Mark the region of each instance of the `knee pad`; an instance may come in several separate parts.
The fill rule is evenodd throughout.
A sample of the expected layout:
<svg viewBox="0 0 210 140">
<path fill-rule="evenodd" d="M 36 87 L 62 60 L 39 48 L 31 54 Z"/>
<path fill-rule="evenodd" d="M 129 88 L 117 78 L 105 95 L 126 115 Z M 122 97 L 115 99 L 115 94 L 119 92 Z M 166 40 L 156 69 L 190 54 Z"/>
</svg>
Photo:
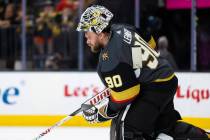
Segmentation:
<svg viewBox="0 0 210 140">
<path fill-rule="evenodd" d="M 185 122 L 182 122 L 180 121 L 176 123 L 172 131 L 173 131 L 172 134 L 175 139 L 196 139 L 209 140 L 208 137 L 208 136 L 204 130 L 195 126 L 192 125 Z"/>
</svg>

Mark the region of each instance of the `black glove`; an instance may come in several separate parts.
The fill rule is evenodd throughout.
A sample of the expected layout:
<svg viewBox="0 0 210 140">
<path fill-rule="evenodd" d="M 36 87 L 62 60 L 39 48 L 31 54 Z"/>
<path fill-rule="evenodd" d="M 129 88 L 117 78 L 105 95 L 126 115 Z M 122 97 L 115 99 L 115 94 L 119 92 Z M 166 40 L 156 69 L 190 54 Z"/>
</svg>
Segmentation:
<svg viewBox="0 0 210 140">
<path fill-rule="evenodd" d="M 83 117 L 90 123 L 94 123 L 103 122 L 111 119 L 116 117 L 117 115 L 117 114 L 110 116 L 107 115 L 107 110 L 109 99 L 107 98 L 103 100 L 99 103 L 94 106 L 93 106 L 89 109 L 83 111 Z"/>
</svg>

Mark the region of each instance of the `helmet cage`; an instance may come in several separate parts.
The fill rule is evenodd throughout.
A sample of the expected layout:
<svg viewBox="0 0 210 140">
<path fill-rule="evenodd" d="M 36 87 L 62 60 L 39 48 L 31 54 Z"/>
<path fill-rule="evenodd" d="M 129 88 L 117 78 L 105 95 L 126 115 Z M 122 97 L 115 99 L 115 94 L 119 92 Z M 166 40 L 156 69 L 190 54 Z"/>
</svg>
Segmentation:
<svg viewBox="0 0 210 140">
<path fill-rule="evenodd" d="M 102 32 L 109 24 L 110 20 L 112 19 L 113 15 L 109 10 L 102 6 L 97 5 L 93 5 L 85 10 L 85 11 L 82 15 L 79 23 L 77 29 L 77 31 L 89 31 L 96 32 L 97 34 Z"/>
</svg>

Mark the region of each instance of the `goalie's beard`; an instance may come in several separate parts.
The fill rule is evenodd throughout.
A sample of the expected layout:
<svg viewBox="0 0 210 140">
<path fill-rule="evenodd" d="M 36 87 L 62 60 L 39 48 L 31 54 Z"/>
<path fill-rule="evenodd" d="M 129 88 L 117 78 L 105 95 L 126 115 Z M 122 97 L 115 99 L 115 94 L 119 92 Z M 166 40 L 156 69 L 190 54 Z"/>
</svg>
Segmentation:
<svg viewBox="0 0 210 140">
<path fill-rule="evenodd" d="M 98 44 L 94 46 L 90 46 L 91 50 L 91 52 L 96 53 L 100 52 L 100 51 L 102 47 L 103 46 Z"/>
</svg>

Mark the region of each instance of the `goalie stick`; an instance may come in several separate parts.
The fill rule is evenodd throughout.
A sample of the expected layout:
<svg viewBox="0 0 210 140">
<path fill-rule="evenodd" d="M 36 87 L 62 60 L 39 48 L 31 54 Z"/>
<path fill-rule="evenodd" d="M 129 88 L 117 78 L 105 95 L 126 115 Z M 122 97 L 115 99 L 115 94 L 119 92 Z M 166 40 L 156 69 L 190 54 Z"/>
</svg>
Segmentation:
<svg viewBox="0 0 210 140">
<path fill-rule="evenodd" d="M 95 105 L 100 102 L 104 99 L 110 96 L 110 92 L 109 88 L 107 88 L 105 89 L 94 96 L 83 103 L 80 108 L 79 108 L 72 113 L 67 116 L 61 120 L 56 123 L 55 124 L 44 131 L 35 138 L 32 140 L 38 140 L 42 137 L 49 133 L 50 131 L 51 133 L 51 130 L 57 127 L 62 125 L 64 123 L 71 119 L 71 118 L 79 113 L 84 110 L 90 109 L 93 105 Z"/>
</svg>

